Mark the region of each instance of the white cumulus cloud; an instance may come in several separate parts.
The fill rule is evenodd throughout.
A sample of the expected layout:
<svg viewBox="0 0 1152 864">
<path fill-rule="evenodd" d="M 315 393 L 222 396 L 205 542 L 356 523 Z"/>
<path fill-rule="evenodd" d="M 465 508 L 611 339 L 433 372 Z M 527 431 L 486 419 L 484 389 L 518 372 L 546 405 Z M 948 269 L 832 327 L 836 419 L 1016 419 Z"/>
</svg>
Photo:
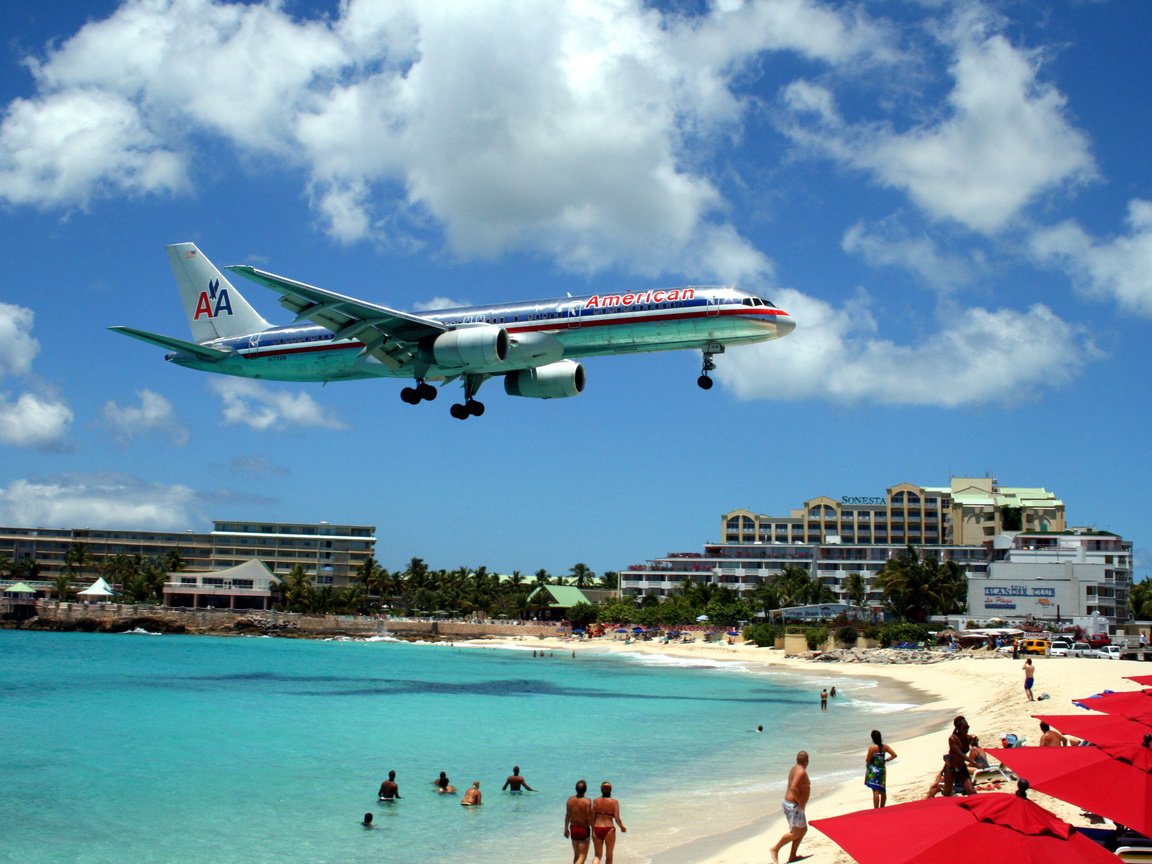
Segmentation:
<svg viewBox="0 0 1152 864">
<path fill-rule="evenodd" d="M 35 316 L 32 310 L 11 304 L 0 303 L 0 377 L 18 377 L 28 384 L 29 389 L 24 392 L 0 391 L 0 445 L 23 447 L 53 448 L 62 444 L 72 424 L 73 413 L 70 407 L 33 374 L 32 363 L 40 349 L 39 342 L 31 334 Z"/>
<path fill-rule="evenodd" d="M 1134 200 L 1129 203 L 1126 234 L 1104 241 L 1095 240 L 1075 221 L 1067 221 L 1050 228 L 1038 230 L 1032 238 L 1031 250 L 1042 263 L 1064 267 L 1088 295 L 1112 299 L 1125 309 L 1145 317 L 1152 317 L 1152 201 Z"/>
<path fill-rule="evenodd" d="M 37 84 L 34 96 L 10 102 L 0 127 L 0 201 L 68 210 L 105 195 L 176 193 L 191 186 L 193 167 L 208 145 L 230 147 L 244 161 L 269 154 L 299 171 L 318 224 L 336 240 L 419 247 L 438 231 L 457 255 L 493 257 L 514 249 L 541 253 L 579 271 L 618 266 L 653 274 L 691 264 L 713 273 L 735 243 L 749 261 L 764 257 L 724 222 L 727 203 L 700 156 L 738 136 L 748 105 L 740 76 L 765 53 L 780 52 L 827 64 L 875 67 L 893 60 L 898 36 L 865 14 L 812 0 L 714 4 L 691 16 L 630 0 L 579 0 L 529 4 L 492 0 L 458 3 L 346 0 L 333 14 L 303 19 L 282 3 L 203 0 L 126 0 L 111 14 L 25 60 Z"/>
<path fill-rule="evenodd" d="M 113 401 L 106 402 L 102 410 L 102 420 L 117 439 L 123 442 L 144 435 L 160 433 L 170 437 L 173 442 L 180 445 L 187 444 L 189 437 L 188 429 L 180 422 L 171 401 L 147 388 L 137 391 L 140 402 L 137 406 L 122 406 Z"/>
<path fill-rule="evenodd" d="M 342 422 L 306 393 L 272 389 L 261 383 L 252 380 L 228 378 L 212 381 L 212 388 L 223 402 L 224 421 L 230 424 L 243 425 L 255 430 L 274 430 L 292 427 L 319 427 L 335 429 L 347 428 Z"/>
<path fill-rule="evenodd" d="M 0 489 L 0 517 L 6 524 L 51 527 L 119 527 L 130 525 L 143 530 L 174 530 L 190 528 L 205 521 L 196 514 L 196 495 L 190 488 L 178 485 L 166 486 L 119 474 L 68 475 L 47 479 L 17 479 Z"/>
<path fill-rule="evenodd" d="M 818 396 L 836 401 L 953 407 L 991 402 L 1009 403 L 1033 397 L 1038 387 L 1050 388 L 1067 382 L 1095 351 L 1084 335 L 1039 304 L 1024 312 L 975 308 L 941 313 L 939 330 L 907 346 L 879 337 L 865 297 L 839 308 L 791 291 L 781 291 L 775 299 L 798 320 L 797 329 L 783 341 L 730 350 L 718 365 L 717 378 L 742 398 L 803 398 Z"/>
<path fill-rule="evenodd" d="M 974 231 L 987 234 L 1001 230 L 1042 193 L 1095 179 L 1096 170 L 1087 138 L 1067 117 L 1066 99 L 1056 86 L 1041 79 L 1041 53 L 1013 45 L 1005 35 L 994 31 L 995 21 L 973 5 L 941 36 L 954 55 L 949 70 L 953 86 L 946 99 L 947 109 L 906 130 L 876 122 L 847 123 L 836 110 L 834 94 L 828 87 L 807 81 L 794 82 L 782 92 L 785 111 L 781 129 L 804 148 L 870 173 L 880 185 L 902 190 L 932 219 L 955 221 Z"/>
</svg>

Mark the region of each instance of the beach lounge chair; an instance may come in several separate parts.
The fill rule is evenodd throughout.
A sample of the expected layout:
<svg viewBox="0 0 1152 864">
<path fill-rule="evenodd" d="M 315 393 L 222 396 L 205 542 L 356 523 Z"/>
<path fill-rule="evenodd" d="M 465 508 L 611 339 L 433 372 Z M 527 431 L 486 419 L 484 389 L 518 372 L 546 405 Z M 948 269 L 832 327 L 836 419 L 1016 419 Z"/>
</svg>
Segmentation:
<svg viewBox="0 0 1152 864">
<path fill-rule="evenodd" d="M 1001 764 L 975 770 L 972 775 L 973 786 L 978 792 L 995 791 L 1002 791 L 1009 783 L 1015 783 L 1016 777 L 1009 772 Z"/>
<path fill-rule="evenodd" d="M 1116 849 L 1115 853 L 1120 861 L 1127 862 L 1131 864 L 1135 864 L 1135 862 L 1152 862 L 1152 847 L 1126 846 L 1121 846 Z"/>
</svg>

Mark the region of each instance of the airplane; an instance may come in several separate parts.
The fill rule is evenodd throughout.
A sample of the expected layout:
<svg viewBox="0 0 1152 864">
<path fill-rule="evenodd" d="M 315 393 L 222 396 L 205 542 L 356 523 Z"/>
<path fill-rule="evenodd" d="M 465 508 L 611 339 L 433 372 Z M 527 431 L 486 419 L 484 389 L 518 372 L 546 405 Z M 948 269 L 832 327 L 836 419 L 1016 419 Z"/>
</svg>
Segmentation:
<svg viewBox="0 0 1152 864">
<path fill-rule="evenodd" d="M 190 369 L 257 379 L 300 382 L 324 382 L 378 377 L 412 379 L 414 385 L 401 389 L 401 400 L 412 405 L 435 399 L 438 391 L 430 382 L 463 381 L 463 401 L 452 405 L 450 415 L 461 420 L 484 414 L 485 405 L 474 397 L 487 379 L 502 375 L 507 395 L 543 399 L 573 397 L 585 389 L 585 369 L 575 358 L 679 349 L 700 349 L 704 358 L 698 386 L 710 390 L 716 357 L 725 347 L 780 338 L 795 329 L 791 316 L 761 297 L 732 287 L 699 285 L 446 309 L 414 314 L 355 299 L 242 264 L 224 268 L 280 294 L 280 304 L 296 316 L 292 324 L 274 326 L 264 319 L 192 242 L 165 247 L 192 331 L 192 342 L 123 326 L 108 329 L 169 350 L 164 359 Z"/>
</svg>

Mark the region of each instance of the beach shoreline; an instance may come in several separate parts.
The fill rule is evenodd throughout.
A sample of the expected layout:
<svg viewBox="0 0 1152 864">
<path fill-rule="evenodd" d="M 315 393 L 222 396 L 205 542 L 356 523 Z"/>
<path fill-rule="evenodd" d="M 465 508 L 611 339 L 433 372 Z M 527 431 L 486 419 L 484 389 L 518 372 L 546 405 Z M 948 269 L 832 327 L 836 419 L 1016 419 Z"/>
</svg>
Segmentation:
<svg viewBox="0 0 1152 864">
<path fill-rule="evenodd" d="M 539 648 L 561 652 L 629 652 L 751 664 L 808 676 L 829 677 L 844 676 L 888 682 L 923 699 L 911 711 L 924 717 L 914 732 L 885 740 L 899 755 L 888 771 L 888 805 L 921 799 L 938 771 L 955 715 L 964 714 L 984 747 L 999 747 L 1002 734 L 1013 733 L 1035 745 L 1039 737 L 1038 723 L 1031 714 L 1079 712 L 1071 701 L 1104 690 L 1139 690 L 1126 676 L 1147 673 L 1147 663 L 1076 658 L 1042 658 L 1035 660 L 1037 701 L 1028 702 L 1023 690 L 1023 661 L 985 651 L 958 653 L 936 662 L 907 663 L 855 662 L 814 662 L 806 657 L 787 657 L 780 651 L 747 644 L 626 642 L 608 639 L 570 640 L 552 637 L 524 639 L 493 638 L 468 641 L 476 647 Z M 760 816 L 737 828 L 708 833 L 706 818 L 694 825 L 696 835 L 668 848 L 640 854 L 629 850 L 631 843 L 618 845 L 616 857 L 623 861 L 646 861 L 655 864 L 764 864 L 771 847 L 787 829 L 777 801 L 763 803 Z M 814 788 L 807 812 L 810 821 L 872 807 L 871 791 L 863 784 L 864 755 L 870 729 L 859 730 L 859 778 L 821 783 L 832 771 L 816 762 L 808 766 Z M 809 829 L 799 852 L 816 864 L 851 864 L 852 859 L 817 829 Z M 1073 825 L 1090 826 L 1079 808 L 1032 791 L 1029 796 Z M 838 742 L 846 748 L 857 742 Z"/>
</svg>

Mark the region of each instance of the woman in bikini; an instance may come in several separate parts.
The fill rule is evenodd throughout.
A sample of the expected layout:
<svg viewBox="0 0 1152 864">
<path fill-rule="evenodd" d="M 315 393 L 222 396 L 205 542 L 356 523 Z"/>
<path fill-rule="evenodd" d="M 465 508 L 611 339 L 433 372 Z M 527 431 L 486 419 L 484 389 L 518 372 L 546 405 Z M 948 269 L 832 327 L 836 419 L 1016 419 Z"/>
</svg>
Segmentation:
<svg viewBox="0 0 1152 864">
<path fill-rule="evenodd" d="M 612 787 L 610 782 L 604 781 L 601 785 L 601 796 L 592 802 L 593 820 L 592 826 L 595 864 L 612 864 L 614 847 L 616 839 L 616 825 L 622 833 L 628 831 L 619 816 L 619 802 L 611 797 Z"/>
</svg>

